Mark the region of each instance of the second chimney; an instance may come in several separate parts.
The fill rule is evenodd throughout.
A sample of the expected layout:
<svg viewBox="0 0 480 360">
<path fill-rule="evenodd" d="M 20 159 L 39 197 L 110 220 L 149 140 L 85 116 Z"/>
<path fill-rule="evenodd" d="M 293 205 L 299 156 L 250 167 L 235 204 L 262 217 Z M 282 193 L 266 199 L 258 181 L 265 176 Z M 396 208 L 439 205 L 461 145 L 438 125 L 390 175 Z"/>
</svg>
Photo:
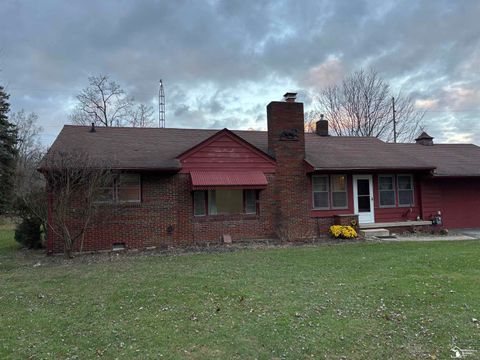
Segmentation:
<svg viewBox="0 0 480 360">
<path fill-rule="evenodd" d="M 316 134 L 320 136 L 329 136 L 329 131 L 328 126 L 329 128 L 328 121 L 329 120 L 325 120 L 323 114 L 320 115 L 320 121 L 319 119 L 316 123 Z"/>
</svg>

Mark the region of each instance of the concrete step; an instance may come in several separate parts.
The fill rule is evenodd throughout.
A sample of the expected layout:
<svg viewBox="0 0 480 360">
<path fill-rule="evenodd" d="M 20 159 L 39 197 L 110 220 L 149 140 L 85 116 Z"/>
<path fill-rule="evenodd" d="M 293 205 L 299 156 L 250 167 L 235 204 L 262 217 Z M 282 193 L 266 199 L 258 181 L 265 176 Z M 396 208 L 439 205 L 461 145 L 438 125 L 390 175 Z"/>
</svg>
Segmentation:
<svg viewBox="0 0 480 360">
<path fill-rule="evenodd" d="M 366 229 L 360 230 L 360 235 L 361 235 L 366 238 L 379 237 L 385 237 L 390 235 L 390 234 L 389 230 L 382 228 L 379 228 L 375 229 Z"/>
</svg>

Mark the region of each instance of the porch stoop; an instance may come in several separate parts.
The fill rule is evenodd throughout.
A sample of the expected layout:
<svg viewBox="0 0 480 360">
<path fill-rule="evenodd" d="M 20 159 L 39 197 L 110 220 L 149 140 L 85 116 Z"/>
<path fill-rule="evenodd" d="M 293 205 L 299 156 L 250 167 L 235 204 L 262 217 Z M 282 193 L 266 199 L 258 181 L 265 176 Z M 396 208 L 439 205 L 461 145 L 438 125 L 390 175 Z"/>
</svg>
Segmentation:
<svg viewBox="0 0 480 360">
<path fill-rule="evenodd" d="M 364 223 L 359 225 L 359 228 L 363 230 L 364 229 L 391 228 L 391 227 L 395 228 L 400 227 L 423 226 L 427 226 L 432 225 L 432 221 L 427 221 L 420 220 L 416 221 L 406 221 L 394 222 L 372 223 Z"/>
</svg>

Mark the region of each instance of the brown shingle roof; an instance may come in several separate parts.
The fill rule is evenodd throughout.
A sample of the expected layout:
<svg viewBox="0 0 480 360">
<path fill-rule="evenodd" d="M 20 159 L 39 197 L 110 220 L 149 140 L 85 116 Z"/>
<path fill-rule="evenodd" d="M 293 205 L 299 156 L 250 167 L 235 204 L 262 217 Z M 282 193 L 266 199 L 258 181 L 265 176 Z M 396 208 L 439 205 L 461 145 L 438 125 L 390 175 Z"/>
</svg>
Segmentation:
<svg viewBox="0 0 480 360">
<path fill-rule="evenodd" d="M 426 146 L 418 144 L 387 144 L 388 146 L 393 147 L 410 156 L 415 156 L 429 162 L 435 166 L 435 176 L 480 176 L 480 147 L 473 144 L 435 144 L 432 146 Z"/>
<path fill-rule="evenodd" d="M 434 166 L 430 163 L 411 154 L 407 154 L 399 151 L 395 148 L 384 142 L 376 138 L 370 137 L 340 137 L 332 136 L 324 137 L 313 134 L 306 134 L 306 159 L 316 170 L 330 170 L 334 169 L 343 170 L 362 170 L 377 169 L 381 170 L 406 169 L 433 169 Z"/>
<path fill-rule="evenodd" d="M 109 162 L 113 168 L 124 169 L 180 169 L 180 163 L 176 158 L 177 156 L 210 137 L 220 130 L 207 129 L 139 128 L 113 127 L 108 128 L 102 127 L 96 127 L 96 132 L 90 132 L 90 126 L 65 125 L 48 152 L 64 151 L 68 149 L 84 152 L 102 162 Z M 235 131 L 235 133 L 263 151 L 267 151 L 267 140 L 266 133 L 251 131 Z"/>
<path fill-rule="evenodd" d="M 316 170 L 345 170 L 432 169 L 436 167 L 437 175 L 458 176 L 480 176 L 480 147 L 473 145 L 444 145 L 424 146 L 416 144 L 389 144 L 375 138 L 361 137 L 322 137 L 315 134 L 306 134 L 306 159 Z M 220 130 L 201 129 L 145 128 L 99 127 L 92 133 L 89 126 L 81 126 L 65 125 L 49 152 L 70 150 L 84 151 L 102 161 L 111 161 L 114 168 L 125 169 L 181 169 L 177 156 L 210 137 Z M 233 132 L 267 154 L 267 132 L 234 130 Z"/>
</svg>

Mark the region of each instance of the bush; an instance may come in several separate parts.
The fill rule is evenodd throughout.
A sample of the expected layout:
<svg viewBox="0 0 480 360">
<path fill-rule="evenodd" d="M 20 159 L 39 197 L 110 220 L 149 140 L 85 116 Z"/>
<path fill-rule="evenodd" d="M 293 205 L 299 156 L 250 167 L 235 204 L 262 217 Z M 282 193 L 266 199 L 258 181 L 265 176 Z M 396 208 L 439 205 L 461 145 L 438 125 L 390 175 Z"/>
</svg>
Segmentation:
<svg viewBox="0 0 480 360">
<path fill-rule="evenodd" d="M 41 223 L 38 219 L 32 218 L 24 218 L 20 224 L 16 226 L 15 233 L 15 240 L 19 243 L 25 247 L 30 248 L 42 248 Z"/>
<path fill-rule="evenodd" d="M 354 228 L 350 226 L 334 225 L 330 227 L 330 231 L 333 237 L 335 238 L 350 239 L 355 238 L 357 237 L 357 233 Z"/>
</svg>

